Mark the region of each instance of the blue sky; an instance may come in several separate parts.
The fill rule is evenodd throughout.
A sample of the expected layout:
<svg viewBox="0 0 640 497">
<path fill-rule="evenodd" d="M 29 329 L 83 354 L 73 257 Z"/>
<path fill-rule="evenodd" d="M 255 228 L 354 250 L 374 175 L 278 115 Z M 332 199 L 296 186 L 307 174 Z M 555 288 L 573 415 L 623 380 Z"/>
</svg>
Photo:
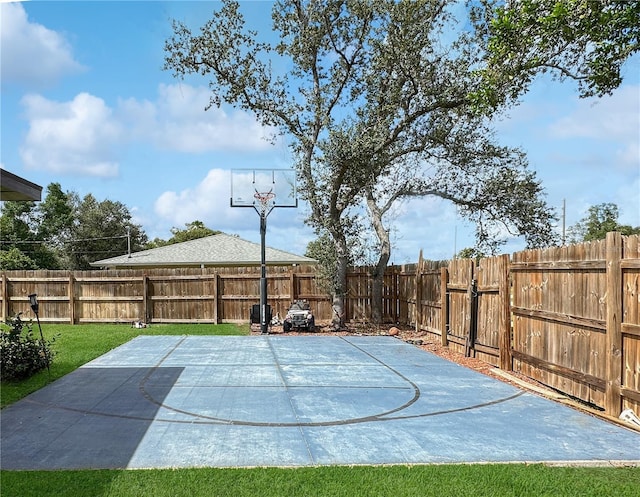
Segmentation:
<svg viewBox="0 0 640 497">
<path fill-rule="evenodd" d="M 210 95 L 206 80 L 195 77 L 180 82 L 162 69 L 164 41 L 171 35 L 170 18 L 178 19 L 197 29 L 207 21 L 219 3 L 203 1 L 158 2 L 152 1 L 38 1 L 1 3 L 1 126 L 0 163 L 3 168 L 43 186 L 58 181 L 64 190 L 124 203 L 150 238 L 170 238 L 170 229 L 198 219 L 211 228 L 237 234 L 248 240 L 259 242 L 259 217 L 252 209 L 229 208 L 231 168 L 287 168 L 292 164 L 285 144 L 270 145 L 263 137 L 266 133 L 249 114 L 227 107 L 204 111 Z M 610 98 L 579 100 L 574 84 L 538 80 L 520 104 L 495 125 L 501 144 L 522 147 L 546 189 L 548 203 L 560 213 L 566 200 L 566 226 L 571 226 L 585 215 L 589 206 L 607 202 L 617 203 L 621 211 L 620 222 L 640 227 L 640 59 L 637 55 L 624 66 L 624 83 Z M 450 258 L 456 250 L 473 245 L 473 228 L 457 218 L 455 209 L 443 201 L 428 198 L 406 202 L 396 210 L 392 229 L 393 263 L 415 262 L 421 249 L 427 259 Z M 267 245 L 301 254 L 314 235 L 304 224 L 305 206 L 296 209 L 275 209 L 268 218 Z M 249 24 L 262 32 L 270 31 L 270 1 L 254 1 L 241 4 Z M 514 239 L 506 246 L 505 251 L 522 250 L 523 241 Z"/>
</svg>

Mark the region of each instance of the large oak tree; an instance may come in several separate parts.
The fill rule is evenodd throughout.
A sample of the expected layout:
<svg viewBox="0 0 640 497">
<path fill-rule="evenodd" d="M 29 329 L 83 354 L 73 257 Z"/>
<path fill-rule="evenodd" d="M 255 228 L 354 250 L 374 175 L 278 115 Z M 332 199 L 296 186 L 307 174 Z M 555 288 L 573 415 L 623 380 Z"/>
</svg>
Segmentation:
<svg viewBox="0 0 640 497">
<path fill-rule="evenodd" d="M 342 317 L 350 240 L 362 230 L 363 211 L 369 213 L 370 225 L 378 237 L 379 258 L 375 274 L 379 285 L 391 249 L 383 216 L 399 198 L 433 194 L 458 204 L 461 213 L 477 223 L 479 241 L 492 246 L 495 239 L 491 225 L 502 222 L 515 234 L 522 234 L 532 246 L 551 242 L 553 215 L 544 202 L 542 188 L 520 151 L 502 147 L 493 140 L 487 118 L 521 95 L 538 72 L 558 63 L 554 47 L 542 43 L 535 52 L 527 52 L 526 63 L 511 63 L 505 54 L 509 39 L 516 36 L 508 22 L 511 14 L 491 1 L 478 1 L 460 10 L 460 2 L 444 0 L 277 0 L 272 9 L 273 29 L 279 41 L 246 27 L 238 2 L 227 0 L 195 34 L 185 23 L 173 21 L 174 34 L 166 43 L 165 67 L 179 77 L 198 75 L 209 80 L 212 107 L 227 103 L 253 113 L 263 125 L 275 127 L 289 141 L 298 175 L 300 194 L 310 207 L 309 224 L 320 233 L 329 233 L 337 255 L 334 295 L 335 316 Z M 578 49 L 581 39 L 568 39 L 562 50 Z M 532 43 L 546 32 L 533 27 Z M 528 4 L 514 1 L 515 6 Z"/>
</svg>

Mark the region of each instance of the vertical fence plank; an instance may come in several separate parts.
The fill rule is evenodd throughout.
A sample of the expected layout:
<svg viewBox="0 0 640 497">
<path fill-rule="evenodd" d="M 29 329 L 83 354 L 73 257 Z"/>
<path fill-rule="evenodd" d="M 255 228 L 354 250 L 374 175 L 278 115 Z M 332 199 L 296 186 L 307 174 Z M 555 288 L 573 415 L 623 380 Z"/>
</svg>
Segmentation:
<svg viewBox="0 0 640 497">
<path fill-rule="evenodd" d="M 512 347 L 511 307 L 511 293 L 510 270 L 509 266 L 510 258 L 508 255 L 502 255 L 499 259 L 499 313 L 499 336 L 498 340 L 499 346 L 499 367 L 506 371 L 512 371 L 513 367 Z"/>
<path fill-rule="evenodd" d="M 398 324 L 398 291 L 399 287 L 398 283 L 399 273 L 399 267 L 394 265 L 392 267 L 391 280 L 391 284 L 390 288 L 386 291 L 386 299 L 388 310 L 392 323 Z"/>
<path fill-rule="evenodd" d="M 289 293 L 291 302 L 295 302 L 297 300 L 296 289 L 296 285 L 295 274 L 293 270 L 289 270 L 289 285 L 290 291 Z"/>
<path fill-rule="evenodd" d="M 220 323 L 218 312 L 219 312 L 219 289 L 220 275 L 216 272 L 214 275 L 212 286 L 213 308 L 213 321 L 215 325 Z"/>
<path fill-rule="evenodd" d="M 448 278 L 448 268 L 444 266 L 440 268 L 441 276 L 440 288 L 441 304 L 441 315 L 440 319 L 441 327 L 441 343 L 444 347 L 448 345 L 449 315 L 449 294 L 447 290 Z"/>
<path fill-rule="evenodd" d="M 418 334 L 421 329 L 422 303 L 422 271 L 424 262 L 423 257 L 423 253 L 421 249 L 420 251 L 418 263 L 416 266 L 415 279 L 415 330 Z"/>
<path fill-rule="evenodd" d="M 623 267 L 622 281 L 623 294 L 622 299 L 623 303 L 622 342 L 623 359 L 622 364 L 622 409 L 632 409 L 635 413 L 640 414 L 640 242 L 640 235 L 623 237 Z"/>
<path fill-rule="evenodd" d="M 622 295 L 621 264 L 622 241 L 620 233 L 610 231 L 606 236 L 606 272 L 607 288 L 606 293 L 607 297 L 606 326 L 606 371 L 605 410 L 609 415 L 619 417 L 621 410 L 622 354 L 622 334 L 621 330 L 622 310 Z"/>
<path fill-rule="evenodd" d="M 475 262 L 473 261 L 469 266 L 467 279 L 468 283 L 467 298 L 467 303 L 469 315 L 465 345 L 465 357 L 470 357 L 475 344 L 475 339 L 477 316 L 477 294 L 475 268 Z M 475 350 L 474 352 L 474 358 L 475 356 Z"/>
<path fill-rule="evenodd" d="M 73 272 L 69 270 L 68 275 L 68 290 L 69 312 L 69 321 L 71 325 L 75 324 L 76 320 L 75 309 L 75 278 Z"/>
<path fill-rule="evenodd" d="M 0 297 L 2 298 L 2 322 L 6 322 L 8 317 L 8 308 L 9 310 L 8 302 L 7 279 L 6 273 L 2 272 L 2 278 L 1 282 L 2 286 L 1 293 Z"/>
<path fill-rule="evenodd" d="M 143 319 L 145 323 L 150 323 L 152 318 L 150 314 L 149 297 L 149 279 L 147 273 L 143 273 L 142 278 L 142 309 Z"/>
</svg>

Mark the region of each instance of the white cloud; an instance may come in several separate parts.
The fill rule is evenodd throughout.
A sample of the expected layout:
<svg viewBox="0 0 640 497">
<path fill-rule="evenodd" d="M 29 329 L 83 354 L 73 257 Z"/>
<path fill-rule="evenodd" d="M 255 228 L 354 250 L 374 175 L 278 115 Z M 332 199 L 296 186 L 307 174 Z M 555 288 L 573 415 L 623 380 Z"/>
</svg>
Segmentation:
<svg viewBox="0 0 640 497">
<path fill-rule="evenodd" d="M 82 92 L 69 102 L 55 102 L 35 93 L 25 96 L 21 103 L 25 110 L 24 114 L 29 122 L 29 130 L 19 152 L 26 168 L 91 176 L 110 177 L 118 175 L 119 159 L 127 143 L 150 144 L 161 149 L 189 153 L 234 150 L 243 152 L 273 150 L 273 145 L 266 140 L 269 130 L 258 124 L 249 114 L 239 111 L 228 114 L 219 109 L 204 111 L 208 96 L 207 90 L 186 85 L 160 86 L 157 102 L 129 99 L 120 101 L 115 109 L 110 108 L 101 98 Z"/>
<path fill-rule="evenodd" d="M 29 129 L 24 142 L 20 148 L 20 155 L 27 169 L 44 170 L 58 173 L 105 177 L 112 177 L 118 175 L 118 165 L 113 148 L 122 141 L 123 130 L 120 124 L 113 119 L 111 110 L 103 100 L 82 92 L 69 102 L 55 102 L 38 95 L 26 95 L 22 101 L 29 124 Z"/>
<path fill-rule="evenodd" d="M 222 108 L 213 107 L 205 111 L 211 93 L 207 87 L 195 87 L 183 84 L 169 85 L 161 84 L 159 89 L 156 103 L 128 99 L 119 103 L 123 118 L 130 122 L 135 136 L 149 141 L 160 148 L 188 153 L 200 153 L 213 151 L 238 150 L 266 150 L 272 148 L 269 138 L 273 133 L 272 129 L 263 127 L 248 113 L 241 111 L 233 111 L 229 114 Z"/>
<path fill-rule="evenodd" d="M 241 209 L 229 207 L 230 187 L 230 171 L 220 169 L 211 169 L 203 180 L 193 188 L 185 189 L 179 192 L 167 191 L 161 194 L 156 201 L 154 208 L 157 215 L 169 221 L 176 227 L 182 227 L 186 224 L 195 220 L 200 220 L 213 229 L 218 229 L 223 231 L 237 229 L 240 221 L 248 218 L 247 214 L 257 215 L 253 209 Z"/>
<path fill-rule="evenodd" d="M 624 169 L 633 168 L 636 172 L 640 166 L 640 86 L 634 85 L 627 85 L 616 90 L 612 95 L 598 99 L 578 100 L 572 113 L 552 123 L 548 129 L 551 138 L 555 140 L 570 139 L 574 138 L 592 140 L 604 143 L 613 143 L 615 147 L 612 151 L 615 164 Z"/>
<path fill-rule="evenodd" d="M 640 171 L 640 139 L 635 141 L 631 141 L 625 144 L 622 144 L 616 151 L 617 161 L 624 164 L 628 164 L 633 167 L 634 166 L 636 167 L 636 171 Z M 638 132 L 640 135 L 640 128 Z"/>
<path fill-rule="evenodd" d="M 622 86 L 610 96 L 606 96 L 599 99 L 578 100 L 573 113 L 551 124 L 550 131 L 560 137 L 576 137 L 604 139 L 614 137 L 623 138 L 636 137 L 640 126 L 640 117 L 638 113 L 640 106 L 640 86 L 629 86 Z"/>
<path fill-rule="evenodd" d="M 2 48 L 2 84 L 18 84 L 32 88 L 40 88 L 50 85 L 66 74 L 73 74 L 83 71 L 84 67 L 74 59 L 71 47 L 65 38 L 58 33 L 29 20 L 23 6 L 19 3 L 1 3 L 0 8 L 0 44 Z"/>
</svg>

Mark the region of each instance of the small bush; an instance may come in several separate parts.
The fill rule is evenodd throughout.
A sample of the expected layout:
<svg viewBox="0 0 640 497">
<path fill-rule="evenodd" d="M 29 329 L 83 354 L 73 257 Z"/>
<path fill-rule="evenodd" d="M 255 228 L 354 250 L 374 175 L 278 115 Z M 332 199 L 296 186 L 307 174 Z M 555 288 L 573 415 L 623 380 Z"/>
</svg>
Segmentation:
<svg viewBox="0 0 640 497">
<path fill-rule="evenodd" d="M 0 331 L 0 380 L 19 380 L 27 378 L 39 371 L 50 367 L 53 357 L 51 346 L 53 340 L 48 341 L 34 336 L 32 324 L 23 322 L 19 314 L 5 324 Z"/>
</svg>

